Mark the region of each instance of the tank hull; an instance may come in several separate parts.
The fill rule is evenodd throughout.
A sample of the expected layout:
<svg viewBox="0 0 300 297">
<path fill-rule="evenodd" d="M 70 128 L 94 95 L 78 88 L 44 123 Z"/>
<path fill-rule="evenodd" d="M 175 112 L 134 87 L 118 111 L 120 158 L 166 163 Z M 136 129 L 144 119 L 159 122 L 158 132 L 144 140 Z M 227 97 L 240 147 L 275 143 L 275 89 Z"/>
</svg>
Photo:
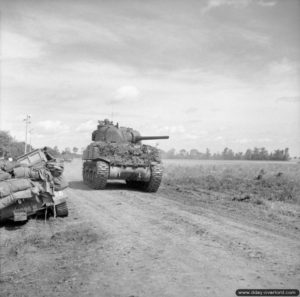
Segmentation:
<svg viewBox="0 0 300 297">
<path fill-rule="evenodd" d="M 91 187 L 95 189 L 105 189 L 106 185 L 109 180 L 122 180 L 126 181 L 127 185 L 134 188 L 148 192 L 156 192 L 160 185 L 163 171 L 162 164 L 157 163 L 153 163 L 148 166 L 118 166 L 109 164 L 106 160 L 88 160 L 83 163 L 83 179 L 84 183 Z"/>
<path fill-rule="evenodd" d="M 95 189 L 105 189 L 106 185 L 109 180 L 122 180 L 126 181 L 127 185 L 134 188 L 148 192 L 156 192 L 160 186 L 163 170 L 159 150 L 155 147 L 138 143 L 133 143 L 127 142 L 123 143 L 117 142 L 95 141 L 88 145 L 83 154 L 83 181 L 89 186 Z"/>
</svg>

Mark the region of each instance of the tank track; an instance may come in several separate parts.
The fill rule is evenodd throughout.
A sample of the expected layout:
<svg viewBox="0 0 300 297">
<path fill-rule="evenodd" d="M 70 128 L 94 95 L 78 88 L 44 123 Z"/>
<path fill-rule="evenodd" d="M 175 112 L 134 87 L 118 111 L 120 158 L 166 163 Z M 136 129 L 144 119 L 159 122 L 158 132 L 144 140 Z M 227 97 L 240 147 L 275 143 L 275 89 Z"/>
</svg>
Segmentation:
<svg viewBox="0 0 300 297">
<path fill-rule="evenodd" d="M 146 192 L 157 192 L 161 183 L 163 172 L 163 166 L 160 164 L 156 164 L 158 165 L 152 165 L 151 168 L 151 176 L 149 181 L 148 182 L 127 180 L 126 183 L 129 187 L 145 191 Z"/>
<path fill-rule="evenodd" d="M 89 163 L 85 162 L 83 166 L 83 170 L 82 175 L 83 173 L 83 179 L 84 183 L 88 185 L 94 189 L 104 189 L 106 186 L 109 175 L 109 166 L 106 162 L 102 161 L 96 161 L 98 162 L 93 162 Z"/>
<path fill-rule="evenodd" d="M 102 161 L 98 161 L 96 164 L 96 166 L 93 171 L 93 184 L 92 184 L 94 189 L 104 189 L 106 186 L 109 175 L 109 166 L 106 162 Z"/>
</svg>

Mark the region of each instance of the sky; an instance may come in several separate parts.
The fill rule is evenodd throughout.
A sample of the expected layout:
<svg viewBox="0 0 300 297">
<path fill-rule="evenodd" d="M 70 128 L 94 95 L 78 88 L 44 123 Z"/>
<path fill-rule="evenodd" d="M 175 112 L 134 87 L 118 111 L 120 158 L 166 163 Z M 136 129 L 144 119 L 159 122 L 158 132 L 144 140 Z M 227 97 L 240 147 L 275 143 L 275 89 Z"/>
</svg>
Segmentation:
<svg viewBox="0 0 300 297">
<path fill-rule="evenodd" d="M 28 113 L 31 117 L 31 142 L 34 147 L 57 146 L 61 149 L 87 146 L 91 141 L 91 133 L 96 128 L 98 120 L 108 118 L 120 124 L 140 131 L 142 135 L 170 135 L 170 139 L 158 141 L 159 147 L 165 150 L 173 148 L 177 150 L 195 148 L 203 152 L 207 147 L 213 152 L 221 152 L 226 146 L 237 152 L 256 147 L 264 147 L 271 151 L 280 148 L 289 147 L 291 155 L 300 156 L 300 0 L 140 0 L 51 0 L 0 0 L 0 52 L 1 56 L 0 73 L 0 130 L 5 130 L 22 142 L 25 138 L 25 118 Z"/>
</svg>

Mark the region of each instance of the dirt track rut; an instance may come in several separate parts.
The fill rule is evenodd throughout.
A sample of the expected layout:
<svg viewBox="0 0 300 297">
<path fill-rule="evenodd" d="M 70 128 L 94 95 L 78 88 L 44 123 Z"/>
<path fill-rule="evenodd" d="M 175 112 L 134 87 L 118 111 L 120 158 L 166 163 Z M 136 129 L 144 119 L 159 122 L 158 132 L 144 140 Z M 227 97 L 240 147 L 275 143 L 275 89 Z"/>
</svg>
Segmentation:
<svg viewBox="0 0 300 297">
<path fill-rule="evenodd" d="M 80 222 L 87 222 L 93 230 L 104 238 L 98 247 L 86 245 L 86 249 L 94 255 L 93 261 L 95 265 L 88 278 L 87 294 L 94 296 L 235 296 L 235 291 L 240 288 L 296 288 L 299 283 L 299 240 L 269 232 L 231 219 L 208 210 L 199 208 L 197 214 L 192 213 L 189 206 L 169 200 L 160 193 L 150 194 L 130 191 L 121 184 L 110 185 L 105 191 L 91 190 L 81 182 L 80 161 L 67 167 L 66 174 L 71 183 L 68 191 L 71 213 L 76 213 Z"/>
</svg>

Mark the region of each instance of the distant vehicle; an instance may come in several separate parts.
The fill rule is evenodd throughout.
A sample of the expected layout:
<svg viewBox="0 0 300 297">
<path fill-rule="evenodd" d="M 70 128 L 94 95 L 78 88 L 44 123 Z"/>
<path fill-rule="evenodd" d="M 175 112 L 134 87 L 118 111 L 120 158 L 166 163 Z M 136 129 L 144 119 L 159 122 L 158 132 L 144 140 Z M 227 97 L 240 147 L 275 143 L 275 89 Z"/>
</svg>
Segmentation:
<svg viewBox="0 0 300 297">
<path fill-rule="evenodd" d="M 59 217 L 63 217 L 68 216 L 68 209 L 66 201 L 67 197 L 66 193 L 62 190 L 63 191 L 53 191 L 53 196 L 48 192 L 43 193 L 38 196 L 38 200 L 34 197 L 27 199 L 18 199 L 16 203 L 10 205 L 0 210 L 0 222 L 9 220 L 17 222 L 25 221 L 31 216 L 48 211 L 55 215 Z M 47 153 L 47 152 L 40 149 L 35 150 L 17 158 L 17 162 L 21 164 L 26 165 L 29 167 L 42 168 L 49 161 L 49 157 L 52 158 Z"/>
<path fill-rule="evenodd" d="M 108 179 L 115 180 L 125 180 L 128 186 L 148 192 L 156 192 L 160 185 L 163 173 L 163 169 L 159 150 L 155 147 L 148 145 L 141 144 L 141 140 L 169 139 L 169 136 L 141 136 L 139 132 L 131 128 L 121 127 L 106 119 L 99 122 L 98 128 L 92 134 L 92 143 L 88 145 L 82 156 L 83 161 L 83 181 L 94 189 L 105 189 Z"/>
</svg>

